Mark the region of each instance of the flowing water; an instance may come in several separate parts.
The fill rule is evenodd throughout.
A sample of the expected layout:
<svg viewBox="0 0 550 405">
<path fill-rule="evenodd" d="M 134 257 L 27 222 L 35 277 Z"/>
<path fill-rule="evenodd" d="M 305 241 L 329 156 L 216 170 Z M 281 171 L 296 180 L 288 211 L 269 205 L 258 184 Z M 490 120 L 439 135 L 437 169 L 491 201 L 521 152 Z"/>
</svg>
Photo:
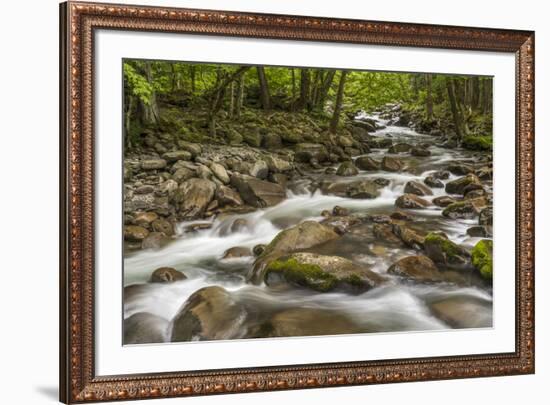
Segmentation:
<svg viewBox="0 0 550 405">
<path fill-rule="evenodd" d="M 408 171 L 399 173 L 379 172 L 362 172 L 350 178 L 323 175 L 324 170 L 307 175 L 313 180 L 321 176 L 338 181 L 348 181 L 360 178 L 384 178 L 391 181 L 376 199 L 352 199 L 326 195 L 311 190 L 310 181 L 302 180 L 289 185 L 288 198 L 279 205 L 245 214 L 228 215 L 211 220 L 211 228 L 185 232 L 189 225 L 207 222 L 203 220 L 179 224 L 177 237 L 168 245 L 158 250 L 145 250 L 126 255 L 124 262 L 124 284 L 126 288 L 124 311 L 125 318 L 140 312 L 152 313 L 170 321 L 190 296 L 202 287 L 220 285 L 257 313 L 274 313 L 282 309 L 297 308 L 335 311 L 346 315 L 364 332 L 413 331 L 447 329 L 453 327 L 434 315 L 431 304 L 447 300 L 464 306 L 461 316 L 467 317 L 466 326 L 492 326 L 492 293 L 486 287 L 472 279 L 458 285 L 453 283 L 420 284 L 403 281 L 397 277 L 390 277 L 389 283 L 359 295 L 340 293 L 318 293 L 302 289 L 278 289 L 247 283 L 246 276 L 254 262 L 254 257 L 222 259 L 224 252 L 229 248 L 237 246 L 252 248 L 259 244 L 268 244 L 280 231 L 305 220 L 322 220 L 320 213 L 337 205 L 355 212 L 366 212 L 376 214 L 389 214 L 395 211 L 394 201 L 403 193 L 405 184 L 411 180 L 421 181 L 431 172 L 444 168 L 451 161 L 472 161 L 475 157 L 469 151 L 430 146 L 431 156 L 418 158 L 403 154 L 398 157 L 407 163 Z M 400 258 L 419 253 L 405 247 L 386 246 L 364 237 L 345 234 L 342 238 L 323 246 L 323 253 L 339 255 L 367 265 L 374 271 L 385 275 L 388 267 Z M 457 220 L 444 218 L 439 207 L 431 206 L 425 210 L 406 210 L 415 216 L 414 227 L 428 231 L 443 230 L 454 242 L 472 247 L 479 239 L 466 236 L 467 227 L 477 224 L 477 220 Z M 424 142 L 434 143 L 433 137 L 422 135 L 410 129 L 389 125 L 373 134 L 378 137 L 391 137 L 395 141 L 417 144 Z M 180 270 L 187 276 L 186 280 L 168 284 L 148 283 L 153 269 L 167 266 Z M 238 218 L 246 219 L 247 226 L 236 232 L 231 232 L 231 224 Z M 379 159 L 388 154 L 385 150 L 373 150 L 368 156 Z M 429 200 L 445 194 L 444 189 L 433 188 L 434 195 L 425 198 Z M 448 181 L 459 177 L 451 175 Z"/>
</svg>

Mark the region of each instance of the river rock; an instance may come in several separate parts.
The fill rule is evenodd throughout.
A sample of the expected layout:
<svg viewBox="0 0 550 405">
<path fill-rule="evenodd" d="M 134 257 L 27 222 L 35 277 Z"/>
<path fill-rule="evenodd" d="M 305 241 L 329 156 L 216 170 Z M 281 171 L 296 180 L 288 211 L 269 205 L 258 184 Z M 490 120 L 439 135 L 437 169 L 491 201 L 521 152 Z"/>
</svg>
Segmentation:
<svg viewBox="0 0 550 405">
<path fill-rule="evenodd" d="M 154 231 L 163 233 L 168 236 L 173 236 L 175 232 L 174 233 L 174 228 L 172 224 L 167 220 L 163 218 L 158 218 L 152 222 L 151 226 L 153 230 Z"/>
<path fill-rule="evenodd" d="M 244 326 L 247 313 L 243 305 L 238 302 L 228 291 L 218 286 L 209 286 L 201 289 L 192 294 L 174 317 L 170 338 L 171 342 L 232 339 L 244 337 L 246 333 Z"/>
<path fill-rule="evenodd" d="M 424 209 L 431 204 L 427 201 L 414 194 L 404 194 L 396 199 L 395 204 L 398 208 L 415 209 Z"/>
<path fill-rule="evenodd" d="M 141 162 L 141 169 L 146 170 L 158 170 L 166 168 L 167 164 L 167 161 L 163 159 L 148 159 L 150 160 L 145 160 Z"/>
<path fill-rule="evenodd" d="M 479 225 L 487 225 L 492 226 L 493 224 L 493 211 L 492 207 L 488 207 L 482 210 L 481 211 L 479 217 Z"/>
<path fill-rule="evenodd" d="M 381 169 L 387 171 L 394 172 L 398 172 L 402 170 L 405 166 L 403 162 L 399 159 L 393 157 L 387 156 L 385 156 L 382 160 L 381 165 Z"/>
<path fill-rule="evenodd" d="M 441 197 L 437 197 L 432 200 L 433 204 L 439 207 L 446 207 L 456 202 L 457 202 L 457 200 L 451 197 L 447 196 L 439 196 Z"/>
<path fill-rule="evenodd" d="M 384 242 L 395 245 L 401 245 L 401 239 L 393 233 L 393 229 L 392 225 L 388 224 L 379 224 L 375 223 L 372 228 L 373 235 L 378 239 Z"/>
<path fill-rule="evenodd" d="M 331 227 L 319 223 L 315 221 L 305 221 L 295 226 L 280 232 L 266 247 L 262 255 L 257 258 L 249 278 L 253 282 L 260 282 L 263 278 L 263 273 L 267 264 L 281 256 L 290 253 L 310 248 L 340 237 Z"/>
<path fill-rule="evenodd" d="M 151 224 L 156 220 L 158 219 L 158 215 L 156 213 L 152 212 L 138 212 L 134 214 L 134 223 L 137 225 L 150 229 Z"/>
<path fill-rule="evenodd" d="M 405 184 L 404 192 L 408 194 L 413 194 L 421 196 L 429 195 L 433 194 L 431 190 L 425 185 L 419 182 L 415 181 L 410 181 Z"/>
<path fill-rule="evenodd" d="M 367 156 L 361 156 L 356 159 L 355 162 L 356 167 L 362 170 L 369 171 L 373 171 L 380 170 L 380 163 L 371 158 Z"/>
<path fill-rule="evenodd" d="M 367 143 L 369 147 L 379 149 L 388 148 L 392 146 L 393 142 L 391 138 L 383 137 L 370 137 Z"/>
<path fill-rule="evenodd" d="M 447 183 L 445 187 L 445 191 L 450 194 L 459 194 L 463 195 L 465 188 L 473 184 L 481 184 L 479 179 L 473 174 L 469 174 L 465 176 L 451 181 Z"/>
<path fill-rule="evenodd" d="M 347 190 L 347 195 L 352 198 L 357 199 L 372 199 L 376 198 L 380 195 L 380 191 L 381 186 L 372 180 L 366 179 L 365 180 L 361 180 L 350 183 L 350 184 Z"/>
<path fill-rule="evenodd" d="M 417 147 L 415 147 L 411 149 L 411 154 L 412 156 L 421 157 L 426 157 L 431 155 L 431 153 L 428 149 Z"/>
<path fill-rule="evenodd" d="M 409 152 L 413 148 L 411 144 L 405 143 L 397 143 L 393 145 L 388 149 L 388 153 L 394 153 L 392 154 L 399 153 L 404 153 Z"/>
<path fill-rule="evenodd" d="M 477 217 L 477 212 L 473 204 L 469 201 L 459 201 L 453 203 L 449 205 L 443 210 L 442 215 L 449 218 L 456 219 L 471 219 Z"/>
<path fill-rule="evenodd" d="M 282 148 L 282 140 L 280 136 L 278 134 L 274 133 L 268 133 L 263 136 L 262 143 L 262 145 L 265 149 L 270 150 L 274 150 Z"/>
<path fill-rule="evenodd" d="M 242 218 L 236 218 L 231 225 L 230 230 L 233 233 L 245 231 L 249 228 L 249 224 L 247 220 L 248 219 Z"/>
<path fill-rule="evenodd" d="M 229 184 L 230 180 L 230 178 L 224 166 L 218 163 L 213 163 L 210 165 L 210 169 L 216 178 L 220 180 L 223 184 Z"/>
<path fill-rule="evenodd" d="M 470 165 L 459 163 L 451 163 L 448 167 L 447 165 L 447 170 L 453 174 L 458 175 L 466 175 L 474 172 L 474 170 Z"/>
<path fill-rule="evenodd" d="M 242 206 L 244 203 L 242 199 L 239 194 L 234 190 L 226 186 L 220 185 L 216 190 L 215 194 L 215 198 L 221 206 Z"/>
<path fill-rule="evenodd" d="M 231 185 L 237 189 L 242 199 L 251 206 L 261 208 L 275 205 L 286 199 L 286 192 L 280 185 L 255 178 L 250 176 L 240 175 L 233 175 L 231 178 Z"/>
<path fill-rule="evenodd" d="M 193 219 L 202 216 L 215 194 L 216 186 L 212 181 L 204 179 L 192 178 L 182 183 L 174 195 L 174 201 L 179 204 L 179 210 L 180 216 L 184 219 Z"/>
<path fill-rule="evenodd" d="M 142 185 L 144 186 L 137 187 L 134 191 L 135 194 L 148 194 L 153 193 L 155 189 L 154 188 L 152 185 Z"/>
<path fill-rule="evenodd" d="M 210 180 L 213 178 L 214 174 L 211 169 L 207 166 L 203 164 L 199 164 L 196 170 L 196 176 L 201 179 Z"/>
<path fill-rule="evenodd" d="M 487 195 L 486 191 L 482 188 L 477 188 L 479 189 L 468 190 L 470 191 L 465 191 L 464 198 L 464 199 L 469 200 L 474 200 L 485 197 Z"/>
<path fill-rule="evenodd" d="M 265 251 L 266 245 L 264 244 L 258 244 L 253 247 L 252 251 L 254 255 L 255 256 L 257 257 L 261 255 Z"/>
<path fill-rule="evenodd" d="M 235 258 L 248 257 L 252 256 L 252 252 L 250 248 L 244 247 L 233 247 L 228 249 L 224 252 L 224 253 L 222 257 L 224 259 Z"/>
<path fill-rule="evenodd" d="M 150 232 L 148 236 L 144 238 L 141 245 L 142 249 L 158 249 L 160 248 L 168 242 L 167 238 L 165 234 L 161 232 Z"/>
<path fill-rule="evenodd" d="M 141 226 L 133 225 L 129 225 L 124 227 L 124 239 L 130 242 L 140 242 L 144 240 L 149 234 L 148 230 Z"/>
<path fill-rule="evenodd" d="M 463 270 L 471 269 L 470 258 L 470 253 L 462 247 L 449 240 L 446 236 L 432 232 L 427 235 L 424 241 L 424 248 L 427 256 L 433 260 L 435 264 L 444 269 Z"/>
<path fill-rule="evenodd" d="M 483 239 L 478 242 L 473 248 L 471 257 L 473 265 L 478 271 L 484 280 L 492 281 L 493 275 L 493 241 L 489 239 Z"/>
<path fill-rule="evenodd" d="M 295 157 L 296 161 L 305 163 L 309 163 L 313 159 L 320 163 L 328 160 L 328 154 L 327 150 L 325 146 L 321 144 L 311 143 L 301 143 L 296 145 L 295 152 Z"/>
<path fill-rule="evenodd" d="M 473 237 L 491 237 L 492 235 L 492 226 L 477 225 L 471 227 L 467 229 L 467 235 Z"/>
<path fill-rule="evenodd" d="M 337 311 L 319 308 L 307 308 L 290 308 L 277 313 L 271 318 L 262 324 L 259 329 L 256 336 L 261 338 L 278 337 L 309 336 L 314 336 L 361 333 L 365 331 L 356 322 L 346 315 Z"/>
<path fill-rule="evenodd" d="M 382 277 L 366 268 L 360 267 L 349 260 L 336 256 L 328 256 L 311 253 L 294 253 L 271 262 L 267 267 L 264 276 L 265 283 L 269 286 L 278 285 L 282 283 L 306 288 L 321 292 L 328 292 L 336 289 L 357 292 L 366 291 L 379 285 L 384 281 Z"/>
<path fill-rule="evenodd" d="M 352 126 L 359 127 L 357 128 L 361 128 L 369 132 L 374 132 L 376 131 L 376 127 L 374 123 L 368 121 L 362 120 L 355 120 L 353 121 L 352 122 Z"/>
<path fill-rule="evenodd" d="M 392 232 L 407 246 L 414 249 L 419 250 L 423 248 L 425 239 L 425 235 L 413 229 L 405 224 L 399 223 L 392 223 Z"/>
<path fill-rule="evenodd" d="M 268 164 L 263 160 L 257 160 L 254 164 L 250 171 L 250 175 L 257 178 L 262 179 L 266 179 L 269 173 L 269 171 Z"/>
<path fill-rule="evenodd" d="M 195 176 L 195 172 L 187 168 L 182 167 L 175 171 L 173 175 L 172 176 L 172 180 L 173 180 L 179 184 L 183 183 L 183 182 L 192 178 Z"/>
<path fill-rule="evenodd" d="M 282 173 L 290 171 L 293 169 L 293 165 L 289 162 L 278 157 L 273 155 L 269 155 L 265 157 L 265 162 L 266 162 L 270 171 L 274 173 Z"/>
<path fill-rule="evenodd" d="M 450 175 L 450 172 L 445 170 L 440 170 L 430 174 L 435 178 L 441 180 L 445 180 L 449 179 Z"/>
<path fill-rule="evenodd" d="M 434 315 L 446 323 L 453 328 L 480 328 L 492 326 L 492 303 L 488 301 L 482 300 L 474 297 L 460 296 L 452 296 L 430 304 L 430 308 Z"/>
<path fill-rule="evenodd" d="M 444 184 L 443 182 L 432 175 L 429 176 L 428 176 L 424 179 L 424 183 L 428 186 L 434 188 L 444 188 Z"/>
<path fill-rule="evenodd" d="M 401 259 L 388 268 L 388 273 L 412 279 L 419 282 L 429 282 L 442 280 L 440 274 L 434 262 L 429 258 L 423 255 L 418 255 L 416 256 L 409 256 Z"/>
<path fill-rule="evenodd" d="M 171 267 L 162 267 L 157 269 L 152 273 L 151 278 L 151 282 L 156 283 L 167 283 L 184 280 L 188 278 L 185 275 L 185 274 Z"/>
<path fill-rule="evenodd" d="M 124 345 L 152 343 L 162 343 L 166 341 L 166 332 L 168 325 L 168 320 L 153 314 L 145 312 L 140 312 L 132 315 L 124 320 Z"/>
<path fill-rule="evenodd" d="M 181 140 L 177 142 L 180 149 L 189 152 L 191 155 L 193 159 L 202 153 L 202 147 L 201 145 L 197 143 L 193 143 Z"/>
<path fill-rule="evenodd" d="M 160 185 L 156 191 L 156 194 L 160 196 L 170 196 L 177 190 L 178 186 L 178 182 L 172 179 L 169 179 L 160 184 Z"/>
<path fill-rule="evenodd" d="M 184 160 L 186 161 L 191 160 L 192 156 L 193 155 L 189 152 L 184 150 L 178 150 L 180 151 L 167 152 L 162 155 L 162 158 L 166 160 L 168 162 L 175 162 L 180 160 Z"/>
<path fill-rule="evenodd" d="M 345 162 L 341 163 L 336 172 L 337 176 L 354 176 L 358 174 L 358 170 L 356 166 L 352 163 L 354 162 Z"/>
</svg>

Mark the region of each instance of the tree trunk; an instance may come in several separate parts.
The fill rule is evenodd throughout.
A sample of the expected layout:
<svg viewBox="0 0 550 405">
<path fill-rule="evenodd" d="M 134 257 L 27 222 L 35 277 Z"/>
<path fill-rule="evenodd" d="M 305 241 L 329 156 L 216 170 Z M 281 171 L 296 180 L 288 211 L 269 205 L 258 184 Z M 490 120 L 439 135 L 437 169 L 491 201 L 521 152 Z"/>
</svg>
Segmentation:
<svg viewBox="0 0 550 405">
<path fill-rule="evenodd" d="M 433 119 L 433 106 L 432 85 L 432 75 L 430 74 L 426 74 L 426 86 L 427 88 L 426 103 L 427 120 L 432 121 Z"/>
<path fill-rule="evenodd" d="M 244 78 L 244 74 L 241 74 L 238 79 L 237 93 L 236 97 L 235 110 L 235 116 L 237 119 L 240 118 L 241 113 L 243 104 L 244 94 L 244 85 L 245 83 Z"/>
<path fill-rule="evenodd" d="M 144 123 L 150 125 L 154 125 L 158 122 L 159 118 L 159 114 L 155 91 L 154 90 L 151 92 L 151 96 L 148 103 L 142 103 L 144 114 Z M 144 67 L 146 80 L 151 84 L 153 83 L 153 78 L 152 73 L 151 62 L 146 62 Z"/>
<path fill-rule="evenodd" d="M 333 114 L 330 124 L 330 132 L 335 134 L 337 129 L 342 108 L 345 84 L 345 80 L 348 72 L 346 70 L 342 70 L 339 83 L 335 102 Z"/>
<path fill-rule="evenodd" d="M 229 100 L 229 114 L 230 118 L 233 118 L 234 116 L 235 104 L 235 83 L 233 80 L 230 85 Z"/>
<path fill-rule="evenodd" d="M 260 88 L 260 99 L 262 107 L 265 111 L 271 109 L 271 99 L 267 80 L 264 67 L 258 66 L 257 69 L 258 77 Z"/>
<path fill-rule="evenodd" d="M 300 86 L 300 96 L 298 102 L 297 109 L 299 110 L 309 108 L 310 99 L 309 101 L 310 85 L 310 73 L 308 69 L 301 69 Z"/>
<path fill-rule="evenodd" d="M 463 118 L 461 115 L 461 112 L 457 102 L 455 81 L 451 78 L 446 77 L 445 79 L 448 96 L 454 123 L 455 130 L 460 141 L 462 140 L 465 134 L 465 128 Z"/>
<path fill-rule="evenodd" d="M 191 93 L 194 94 L 195 94 L 196 88 L 196 67 L 193 65 L 191 65 L 190 68 L 190 73 L 191 89 Z"/>
<path fill-rule="evenodd" d="M 480 84 L 479 79 L 477 76 L 472 78 L 472 108 L 476 110 L 479 109 L 480 91 Z"/>
<path fill-rule="evenodd" d="M 323 82 L 317 102 L 317 108 L 323 111 L 325 103 L 333 81 L 336 71 L 337 70 L 330 70 L 325 76 Z"/>
<path fill-rule="evenodd" d="M 134 108 L 135 98 L 131 93 L 128 97 L 127 110 L 125 116 L 125 123 L 124 121 L 125 129 L 125 142 L 127 149 L 132 149 L 133 145 L 130 132 L 131 126 L 132 109 Z"/>
</svg>

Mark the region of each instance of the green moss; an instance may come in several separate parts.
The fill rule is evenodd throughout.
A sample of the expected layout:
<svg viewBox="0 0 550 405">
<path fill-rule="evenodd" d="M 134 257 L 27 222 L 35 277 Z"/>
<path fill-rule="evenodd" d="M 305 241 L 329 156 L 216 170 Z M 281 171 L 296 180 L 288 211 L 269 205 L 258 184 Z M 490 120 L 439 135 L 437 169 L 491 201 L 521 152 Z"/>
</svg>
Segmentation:
<svg viewBox="0 0 550 405">
<path fill-rule="evenodd" d="M 363 279 L 356 274 L 350 274 L 349 276 L 345 277 L 342 281 L 349 284 L 350 285 L 356 287 L 363 287 L 365 283 Z"/>
<path fill-rule="evenodd" d="M 475 246 L 472 252 L 472 263 L 474 266 L 480 273 L 483 278 L 487 280 L 492 280 L 493 274 L 493 261 L 492 256 L 493 244 L 492 240 L 480 240 Z"/>
<path fill-rule="evenodd" d="M 289 282 L 302 286 L 308 287 L 321 292 L 325 292 L 334 288 L 338 280 L 335 276 L 322 270 L 318 265 L 298 262 L 295 258 L 289 258 L 287 259 L 280 259 L 273 262 L 266 269 L 264 277 L 266 280 L 270 272 L 278 272 Z"/>
<path fill-rule="evenodd" d="M 478 136 L 470 135 L 463 138 L 462 146 L 467 149 L 474 150 L 492 150 L 492 136 Z"/>
<path fill-rule="evenodd" d="M 425 238 L 425 245 L 434 244 L 440 245 L 441 249 L 448 259 L 453 259 L 453 258 L 461 256 L 462 251 L 456 244 L 446 238 L 433 232 L 428 234 Z"/>
<path fill-rule="evenodd" d="M 467 201 L 459 201 L 453 203 L 449 205 L 443 210 L 442 215 L 446 217 L 450 217 L 452 213 L 459 213 L 463 212 L 469 208 L 471 212 L 471 206 L 472 206 L 471 202 Z"/>
</svg>

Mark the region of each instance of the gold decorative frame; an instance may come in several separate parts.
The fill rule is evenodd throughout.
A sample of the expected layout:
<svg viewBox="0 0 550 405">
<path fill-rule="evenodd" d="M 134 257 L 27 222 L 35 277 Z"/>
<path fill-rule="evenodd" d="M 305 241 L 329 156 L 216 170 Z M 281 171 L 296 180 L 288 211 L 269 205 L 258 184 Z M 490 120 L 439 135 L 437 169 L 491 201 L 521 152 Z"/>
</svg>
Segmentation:
<svg viewBox="0 0 550 405">
<path fill-rule="evenodd" d="M 60 6 L 60 104 L 61 191 L 60 200 L 60 400 L 66 403 L 137 399 L 352 385 L 523 374 L 534 372 L 534 145 L 534 32 L 400 23 L 336 19 L 92 3 L 68 2 Z M 404 359 L 323 364 L 132 375 L 97 376 L 94 367 L 94 221 L 93 36 L 96 29 L 194 33 L 231 36 L 440 48 L 514 53 L 516 60 L 516 250 L 516 339 L 514 352 L 477 355 Z"/>
</svg>

